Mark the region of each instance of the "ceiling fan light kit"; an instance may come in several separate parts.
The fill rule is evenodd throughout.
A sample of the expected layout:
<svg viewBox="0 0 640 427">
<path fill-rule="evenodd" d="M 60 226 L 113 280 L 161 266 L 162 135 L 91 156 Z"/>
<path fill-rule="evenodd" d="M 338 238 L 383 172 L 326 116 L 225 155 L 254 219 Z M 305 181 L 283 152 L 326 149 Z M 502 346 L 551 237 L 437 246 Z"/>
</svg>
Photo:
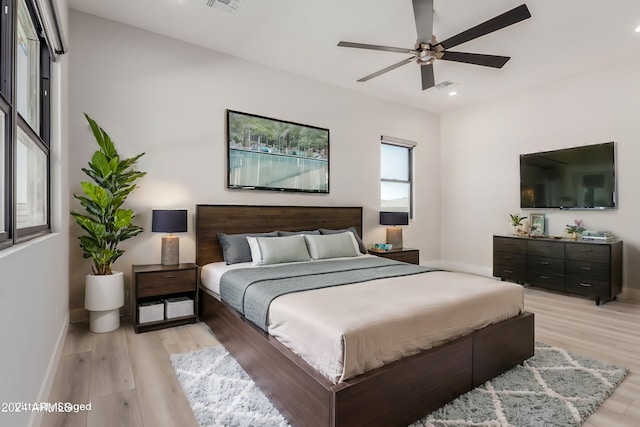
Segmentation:
<svg viewBox="0 0 640 427">
<path fill-rule="evenodd" d="M 340 41 L 337 46 L 409 54 L 413 56 L 362 78 L 357 82 L 364 82 L 414 61 L 420 65 L 422 85 L 422 91 L 435 86 L 435 80 L 433 65 L 436 60 L 445 60 L 496 68 L 502 68 L 510 58 L 505 56 L 449 51 L 448 49 L 478 38 L 532 17 L 525 3 L 519 6 L 441 42 L 437 42 L 436 38 L 433 34 L 433 0 L 412 0 L 418 40 L 414 49 L 410 49 Z"/>
</svg>

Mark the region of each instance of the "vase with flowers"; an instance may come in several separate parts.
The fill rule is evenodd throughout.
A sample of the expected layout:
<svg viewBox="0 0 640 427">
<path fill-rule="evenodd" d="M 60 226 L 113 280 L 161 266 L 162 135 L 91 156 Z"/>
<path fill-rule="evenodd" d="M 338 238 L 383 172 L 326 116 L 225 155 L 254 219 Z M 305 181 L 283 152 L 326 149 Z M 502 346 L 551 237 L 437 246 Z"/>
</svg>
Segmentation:
<svg viewBox="0 0 640 427">
<path fill-rule="evenodd" d="M 582 233 L 586 230 L 583 225 L 583 221 L 581 220 L 574 220 L 574 224 L 573 225 L 567 224 L 565 228 L 565 233 L 567 233 L 568 234 L 570 239 L 573 240 L 577 240 L 578 235 Z"/>
</svg>

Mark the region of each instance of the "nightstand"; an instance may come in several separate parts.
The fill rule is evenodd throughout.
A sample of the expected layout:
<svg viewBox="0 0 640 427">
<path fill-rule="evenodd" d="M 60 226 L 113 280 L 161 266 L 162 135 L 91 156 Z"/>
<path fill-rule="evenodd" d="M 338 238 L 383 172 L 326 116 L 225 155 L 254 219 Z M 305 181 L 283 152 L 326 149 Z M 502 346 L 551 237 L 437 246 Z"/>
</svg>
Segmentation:
<svg viewBox="0 0 640 427">
<path fill-rule="evenodd" d="M 391 259 L 402 262 L 415 264 L 419 264 L 419 250 L 411 248 L 402 248 L 398 249 L 393 249 L 386 251 L 375 249 L 368 249 L 369 254 Z"/>
<path fill-rule="evenodd" d="M 192 262 L 169 266 L 157 264 L 147 265 L 132 265 L 132 288 L 133 292 L 132 301 L 133 324 L 136 333 L 197 322 L 197 265 Z M 167 298 L 186 297 L 193 301 L 193 314 L 169 318 L 165 318 L 164 303 L 161 307 L 156 305 L 151 307 L 145 304 L 161 302 Z M 141 323 L 139 308 L 142 303 L 143 308 L 153 310 L 153 320 Z M 179 304 L 185 304 L 189 305 L 187 301 Z"/>
</svg>

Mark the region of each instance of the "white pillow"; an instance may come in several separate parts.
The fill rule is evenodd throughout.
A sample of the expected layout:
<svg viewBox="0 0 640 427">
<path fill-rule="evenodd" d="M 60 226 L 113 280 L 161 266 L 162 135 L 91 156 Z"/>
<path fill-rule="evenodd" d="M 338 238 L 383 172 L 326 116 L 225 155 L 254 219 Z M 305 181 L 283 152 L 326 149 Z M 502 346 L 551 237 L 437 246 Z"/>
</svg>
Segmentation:
<svg viewBox="0 0 640 427">
<path fill-rule="evenodd" d="M 348 257 L 355 257 L 360 255 L 359 246 L 352 232 L 344 232 L 344 233 L 321 235 L 304 235 L 311 258 L 315 260 L 322 259 Z"/>
<path fill-rule="evenodd" d="M 311 261 L 304 238 L 301 234 L 283 237 L 246 237 L 251 251 L 252 261 L 253 265 L 266 265 L 291 262 Z"/>
</svg>

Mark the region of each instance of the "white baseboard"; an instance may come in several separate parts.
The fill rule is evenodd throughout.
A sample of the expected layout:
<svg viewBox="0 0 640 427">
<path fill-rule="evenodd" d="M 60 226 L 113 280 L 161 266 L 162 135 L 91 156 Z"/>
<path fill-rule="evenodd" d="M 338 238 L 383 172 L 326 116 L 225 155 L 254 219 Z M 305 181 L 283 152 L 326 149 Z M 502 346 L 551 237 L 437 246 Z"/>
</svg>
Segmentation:
<svg viewBox="0 0 640 427">
<path fill-rule="evenodd" d="M 469 264 L 452 262 L 441 261 L 439 267 L 445 270 L 449 270 L 473 274 L 491 278 L 493 274 L 492 268 Z"/>
<path fill-rule="evenodd" d="M 59 333 L 53 354 L 52 355 L 43 381 L 36 402 L 47 402 L 51 391 L 62 354 L 69 326 L 69 314 L 68 312 L 63 320 L 62 328 Z M 29 421 L 27 425 L 31 427 L 36 427 L 41 425 L 43 416 L 43 412 L 33 411 Z"/>
<path fill-rule="evenodd" d="M 620 298 L 625 299 L 636 300 L 640 300 L 640 289 L 623 288 Z"/>
<path fill-rule="evenodd" d="M 71 309 L 70 312 L 70 323 L 88 322 L 89 318 L 89 313 L 86 309 L 82 308 L 79 308 L 75 309 Z"/>
</svg>

